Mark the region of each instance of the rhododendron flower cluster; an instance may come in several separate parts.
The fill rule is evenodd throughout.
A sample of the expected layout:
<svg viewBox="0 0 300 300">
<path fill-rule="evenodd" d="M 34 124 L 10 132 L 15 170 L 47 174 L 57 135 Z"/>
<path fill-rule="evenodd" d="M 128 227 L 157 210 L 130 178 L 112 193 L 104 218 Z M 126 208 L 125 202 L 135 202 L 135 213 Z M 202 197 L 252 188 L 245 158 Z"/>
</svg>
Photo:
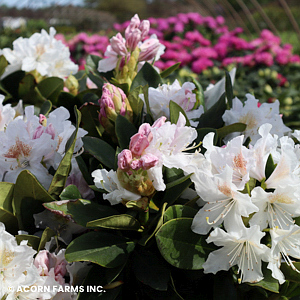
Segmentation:
<svg viewBox="0 0 300 300">
<path fill-rule="evenodd" d="M 29 106 L 25 108 L 25 116 L 18 117 L 7 124 L 4 131 L 1 131 L 1 151 L 0 156 L 1 164 L 0 171 L 2 180 L 14 183 L 19 174 L 23 170 L 28 170 L 37 177 L 44 187 L 48 188 L 52 179 L 52 175 L 47 171 L 51 166 L 56 170 L 65 152 L 66 143 L 75 129 L 71 122 L 67 120 L 70 116 L 68 110 L 63 107 L 58 108 L 49 114 L 48 118 L 43 115 L 39 117 L 35 116 L 33 106 Z M 78 139 L 75 148 L 76 153 L 83 145 L 81 139 L 87 132 L 83 129 L 79 129 Z"/>
<path fill-rule="evenodd" d="M 2 53 L 9 63 L 2 77 L 3 78 L 17 70 L 22 70 L 28 72 L 36 71 L 41 76 L 55 76 L 65 78 L 71 74 L 75 74 L 78 70 L 78 66 L 70 60 L 70 53 L 68 48 L 60 41 L 55 38 L 56 30 L 51 26 L 49 35 L 44 29 L 39 33 L 35 33 L 29 38 L 23 38 L 21 37 L 14 41 L 12 50 L 9 48 L 2 49 Z"/>
</svg>

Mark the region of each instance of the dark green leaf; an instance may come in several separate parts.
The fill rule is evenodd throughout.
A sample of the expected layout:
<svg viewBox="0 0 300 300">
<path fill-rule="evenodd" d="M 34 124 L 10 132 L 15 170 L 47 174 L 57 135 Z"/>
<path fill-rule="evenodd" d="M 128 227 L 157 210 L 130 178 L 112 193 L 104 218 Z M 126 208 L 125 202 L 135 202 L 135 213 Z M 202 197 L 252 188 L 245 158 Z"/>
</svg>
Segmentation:
<svg viewBox="0 0 300 300">
<path fill-rule="evenodd" d="M 78 199 L 76 200 L 71 200 L 57 201 L 49 203 L 45 203 L 44 206 L 47 209 L 69 220 L 71 220 L 80 225 L 85 227 L 88 222 L 102 218 L 105 218 L 119 213 L 111 207 L 98 204 L 89 200 Z"/>
<path fill-rule="evenodd" d="M 173 219 L 167 222 L 160 228 L 156 234 L 156 239 L 158 247 L 165 260 L 175 267 L 183 269 L 196 270 L 200 270 L 208 255 L 211 251 L 215 250 L 214 246 L 209 245 L 205 242 L 206 236 L 201 235 L 194 233 L 191 229 L 193 218 L 179 218 L 177 219 Z"/>
<path fill-rule="evenodd" d="M 204 94 L 203 89 L 201 85 L 197 80 L 193 78 L 192 81 L 195 85 L 196 87 L 196 91 L 192 91 L 195 92 L 196 96 L 197 102 L 198 105 L 202 105 L 205 111 L 205 107 Z"/>
<path fill-rule="evenodd" d="M 167 291 L 168 287 L 168 284 L 170 280 L 170 270 L 164 261 L 154 253 L 143 249 L 139 251 L 134 251 L 133 264 L 133 269 L 134 273 L 138 280 L 156 290 L 161 291 Z"/>
<path fill-rule="evenodd" d="M 137 122 L 139 125 L 141 121 L 141 117 L 143 113 L 143 106 L 144 104 L 139 95 L 143 93 L 142 87 L 140 86 L 137 87 L 129 93 L 128 98 L 128 100 L 132 109 L 134 116 L 134 118 L 138 118 Z"/>
<path fill-rule="evenodd" d="M 64 189 L 60 195 L 61 196 L 59 196 L 61 200 L 65 200 L 78 199 L 82 198 L 80 193 L 77 187 L 78 186 L 72 185 L 68 185 L 68 186 L 64 188 Z"/>
<path fill-rule="evenodd" d="M 42 114 L 46 116 L 49 114 L 52 108 L 52 104 L 51 101 L 47 100 L 44 102 L 43 103 L 40 110 L 40 114 Z"/>
<path fill-rule="evenodd" d="M 76 161 L 84 179 L 87 183 L 89 185 L 95 184 L 94 183 L 93 179 L 88 169 L 86 164 L 83 159 L 82 156 L 76 156 Z"/>
<path fill-rule="evenodd" d="M 93 228 L 97 228 L 100 227 L 109 229 L 126 230 L 132 230 L 136 231 L 140 229 L 141 226 L 139 221 L 130 215 L 125 214 L 121 214 L 119 215 L 115 215 L 95 220 L 91 221 L 87 223 L 87 227 Z"/>
<path fill-rule="evenodd" d="M 168 76 L 174 72 L 180 65 L 180 61 L 179 63 L 177 63 L 166 69 L 160 73 L 161 78 L 164 78 Z"/>
<path fill-rule="evenodd" d="M 170 220 L 178 218 L 193 218 L 197 212 L 197 210 L 191 207 L 183 205 L 171 205 L 173 206 L 169 206 L 167 210 L 165 211 L 164 216 L 164 223 L 165 223 Z"/>
<path fill-rule="evenodd" d="M 272 155 L 270 154 L 267 160 L 265 171 L 266 179 L 268 179 L 271 175 L 275 169 L 276 168 L 276 164 L 274 163 Z"/>
<path fill-rule="evenodd" d="M 149 87 L 157 88 L 162 82 L 160 75 L 157 72 L 152 65 L 147 62 L 146 62 L 137 74 L 132 82 L 131 89 L 129 90 L 133 91 L 136 87 L 141 86 L 149 85 Z"/>
<path fill-rule="evenodd" d="M 16 217 L 14 216 L 13 211 L 12 205 L 13 197 L 14 184 L 6 182 L 0 182 L 0 222 L 4 223 L 5 225 L 6 230 L 12 233 L 17 233 L 18 229 L 18 222 Z"/>
<path fill-rule="evenodd" d="M 222 117 L 227 107 L 226 104 L 226 100 L 225 93 L 224 93 L 217 102 L 210 109 L 200 116 L 199 123 L 197 127 L 198 128 L 209 127 L 217 129 L 218 128 L 222 127 L 224 122 L 223 123 Z"/>
<path fill-rule="evenodd" d="M 190 178 L 192 174 L 190 174 L 185 176 L 184 176 L 166 184 L 166 190 L 169 189 L 170 189 L 184 182 Z"/>
<path fill-rule="evenodd" d="M 232 99 L 234 98 L 233 95 L 233 89 L 232 84 L 231 77 L 228 71 L 225 71 L 225 86 L 226 96 L 228 103 L 228 107 L 229 109 L 232 108 Z"/>
<path fill-rule="evenodd" d="M 103 164 L 110 169 L 114 169 L 115 165 L 115 151 L 109 144 L 102 140 L 97 138 L 86 136 L 82 138 L 84 145 L 84 149 L 92 155 Z"/>
<path fill-rule="evenodd" d="M 242 132 L 246 129 L 247 125 L 243 123 L 233 123 L 235 124 L 228 125 L 221 128 L 217 129 L 218 138 L 221 139 L 222 139 L 226 136 L 231 133 L 238 132 Z"/>
<path fill-rule="evenodd" d="M 72 94 L 65 92 L 61 92 L 59 95 L 57 102 L 57 106 L 62 106 L 69 110 L 70 115 L 70 119 L 73 121 L 75 121 L 76 117 L 74 111 L 74 106 L 76 105 L 77 107 L 81 106 L 81 103 L 78 98 L 73 96 Z"/>
<path fill-rule="evenodd" d="M 105 82 L 97 73 L 91 70 L 86 65 L 86 71 L 87 75 L 96 86 L 100 89 L 102 89 L 103 86 Z"/>
<path fill-rule="evenodd" d="M 134 242 L 122 236 L 118 236 L 110 233 L 99 231 L 101 232 L 89 232 L 73 240 L 69 245 L 65 253 L 65 257 L 68 262 L 83 261 L 89 261 L 98 264 L 107 268 L 113 268 L 122 265 L 127 261 L 129 254 L 133 251 L 135 246 Z"/>
<path fill-rule="evenodd" d="M 33 249 L 38 250 L 38 249 L 40 242 L 40 238 L 36 236 L 32 235 L 23 234 L 19 235 L 16 235 L 16 240 L 19 245 L 23 240 L 27 240 L 28 242 L 27 244 L 33 248 Z"/>
<path fill-rule="evenodd" d="M 71 160 L 73 156 L 74 149 L 76 141 L 77 131 L 78 133 L 79 126 L 81 119 L 81 114 L 77 109 L 75 106 L 76 122 L 76 128 L 73 133 L 70 137 L 66 144 L 66 147 L 65 154 L 58 167 L 53 178 L 48 191 L 51 195 L 57 199 L 61 193 L 65 186 L 66 181 L 70 171 L 71 165 Z"/>
<path fill-rule="evenodd" d="M 1 82 L 1 83 L 5 90 L 9 92 L 17 101 L 20 99 L 18 93 L 19 85 L 20 81 L 24 78 L 25 74 L 25 72 L 23 71 L 17 71 L 11 74 L 10 74 L 4 78 Z"/>
<path fill-rule="evenodd" d="M 47 227 L 43 232 L 43 234 L 42 234 L 38 248 L 38 253 L 39 251 L 44 249 L 47 242 L 49 242 L 52 237 L 55 236 L 55 233 L 51 228 Z"/>
<path fill-rule="evenodd" d="M 87 75 L 85 71 L 86 70 L 81 70 L 75 74 L 74 77 L 78 80 L 79 86 L 79 92 L 81 92 L 87 89 L 87 84 L 86 86 L 87 80 Z"/>
<path fill-rule="evenodd" d="M 86 61 L 86 65 L 90 67 L 91 69 L 96 70 L 98 69 L 99 62 L 101 59 L 101 57 L 96 55 L 88 55 Z"/>
<path fill-rule="evenodd" d="M 92 103 L 85 103 L 84 105 L 80 107 L 80 111 L 82 115 L 82 120 L 81 127 L 87 131 L 89 136 L 97 137 L 102 136 L 102 128 L 99 121 L 99 112 L 100 108 L 99 106 Z"/>
<path fill-rule="evenodd" d="M 121 286 L 117 286 L 113 288 L 106 289 L 104 292 L 100 292 L 101 289 L 110 285 L 114 285 L 118 283 L 121 285 L 123 283 L 118 279 L 120 274 L 123 269 L 123 266 L 114 268 L 107 269 L 102 267 L 98 265 L 93 265 L 93 266 L 88 273 L 81 286 L 84 286 L 84 292 L 80 292 L 76 300 L 115 300 L 121 289 Z M 91 291 L 91 287 L 98 287 L 98 292 Z"/>
<path fill-rule="evenodd" d="M 19 84 L 18 92 L 19 98 L 23 99 L 26 103 L 36 105 L 36 104 L 40 105 L 44 103 L 45 99 L 36 88 L 36 82 L 34 76 L 31 74 L 26 74 L 22 79 Z"/>
<path fill-rule="evenodd" d="M 123 149 L 128 149 L 129 147 L 130 140 L 133 135 L 137 133 L 137 130 L 134 125 L 123 116 L 122 115 L 118 115 L 115 124 L 115 129 L 119 144 L 122 150 Z"/>
<path fill-rule="evenodd" d="M 171 123 L 176 124 L 177 124 L 179 117 L 180 113 L 182 113 L 186 120 L 186 126 L 190 126 L 190 124 L 189 120 L 186 115 L 185 111 L 183 110 L 181 106 L 180 106 L 176 103 L 174 101 L 170 100 L 169 104 L 170 114 L 170 119 Z"/>
<path fill-rule="evenodd" d="M 64 83 L 63 79 L 56 77 L 48 77 L 40 82 L 37 86 L 38 89 L 43 96 L 47 99 L 51 101 L 53 102 L 51 103 L 56 103 L 57 100 L 59 95 L 63 89 L 64 85 Z"/>
<path fill-rule="evenodd" d="M 286 280 L 287 280 L 298 283 L 300 284 L 300 274 L 285 263 L 282 263 L 280 268 L 284 275 Z M 300 270 L 300 262 L 293 262 L 294 265 L 297 270 Z"/>
<path fill-rule="evenodd" d="M 56 201 L 50 195 L 38 181 L 35 176 L 31 174 L 28 170 L 23 170 L 19 175 L 16 181 L 14 189 L 13 204 L 15 216 L 17 217 L 20 230 L 25 230 L 29 232 L 35 232 L 36 228 L 34 222 L 33 214 L 36 214 L 44 210 L 42 203 Z"/>
<path fill-rule="evenodd" d="M 7 60 L 6 59 L 2 54 L 0 57 L 0 77 L 2 76 L 8 64 Z"/>
</svg>

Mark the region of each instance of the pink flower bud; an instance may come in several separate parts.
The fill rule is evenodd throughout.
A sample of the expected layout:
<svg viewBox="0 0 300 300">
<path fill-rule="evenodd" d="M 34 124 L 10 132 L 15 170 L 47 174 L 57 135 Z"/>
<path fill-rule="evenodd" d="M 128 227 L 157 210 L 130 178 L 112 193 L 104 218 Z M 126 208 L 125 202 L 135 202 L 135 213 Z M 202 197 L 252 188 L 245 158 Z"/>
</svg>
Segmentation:
<svg viewBox="0 0 300 300">
<path fill-rule="evenodd" d="M 119 32 L 118 34 L 110 39 L 111 46 L 114 51 L 118 54 L 122 56 L 126 56 L 127 55 L 127 51 L 125 43 L 123 38 L 121 34 Z"/>
<path fill-rule="evenodd" d="M 128 37 L 128 36 L 132 31 L 140 26 L 140 20 L 137 14 L 135 14 L 133 18 L 131 20 L 129 26 L 126 28 L 125 33 L 125 37 L 127 41 Z"/>
<path fill-rule="evenodd" d="M 44 276 L 48 276 L 49 272 L 49 270 L 54 266 L 50 266 L 50 260 L 51 254 L 46 250 L 41 250 L 36 256 L 34 260 L 34 264 L 39 270 L 40 275 Z"/>
<path fill-rule="evenodd" d="M 147 40 L 140 46 L 141 53 L 140 51 L 139 57 L 138 61 L 147 61 L 152 60 L 155 58 L 160 47 L 160 43 L 158 39 L 155 39 L 151 38 Z"/>
<path fill-rule="evenodd" d="M 42 126 L 46 126 L 47 124 L 47 118 L 42 114 L 40 114 L 39 117 L 39 122 Z"/>
<path fill-rule="evenodd" d="M 149 146 L 149 142 L 147 137 L 139 133 L 138 133 L 131 137 L 129 148 L 135 157 L 136 156 L 140 156 L 145 149 Z"/>
<path fill-rule="evenodd" d="M 134 51 L 138 44 L 141 40 L 141 32 L 140 30 L 136 28 L 127 35 L 126 44 L 130 51 Z"/>
<path fill-rule="evenodd" d="M 133 170 L 137 170 L 141 168 L 142 166 L 142 162 L 139 158 L 138 160 L 133 160 L 130 165 L 131 169 Z"/>
<path fill-rule="evenodd" d="M 151 127 L 149 123 L 143 123 L 139 128 L 138 133 L 142 134 L 148 137 L 151 132 Z"/>
<path fill-rule="evenodd" d="M 149 154 L 142 155 L 142 157 L 140 159 L 142 163 L 142 168 L 145 170 L 147 170 L 153 167 L 157 164 L 159 159 L 158 158 L 158 157 L 152 154 L 148 153 Z"/>
<path fill-rule="evenodd" d="M 141 32 L 141 40 L 142 40 L 148 35 L 150 27 L 150 22 L 147 20 L 143 20 L 140 25 L 139 28 Z"/>
<path fill-rule="evenodd" d="M 153 123 L 152 128 L 158 128 L 162 126 L 164 123 L 165 125 L 165 122 L 167 118 L 164 116 L 162 116 Z"/>
<path fill-rule="evenodd" d="M 118 168 L 122 170 L 127 171 L 130 169 L 130 163 L 132 160 L 132 154 L 130 150 L 126 149 L 125 149 L 120 153 L 118 155 Z"/>
</svg>

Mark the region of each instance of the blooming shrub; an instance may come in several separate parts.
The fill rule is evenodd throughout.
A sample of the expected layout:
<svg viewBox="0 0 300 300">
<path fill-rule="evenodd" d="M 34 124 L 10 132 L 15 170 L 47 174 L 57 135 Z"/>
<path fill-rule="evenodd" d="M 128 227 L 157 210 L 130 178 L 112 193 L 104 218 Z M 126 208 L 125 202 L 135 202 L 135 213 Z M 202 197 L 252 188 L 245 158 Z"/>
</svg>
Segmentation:
<svg viewBox="0 0 300 300">
<path fill-rule="evenodd" d="M 45 32 L 15 43 L 16 49 L 3 51 L 0 57 L 0 177 L 0 236 L 1 258 L 0 299 L 75 299 L 104 298 L 171 299 L 218 298 L 220 294 L 239 299 L 273 298 L 280 296 L 288 299 L 299 295 L 300 223 L 299 163 L 300 131 L 286 125 L 279 109 L 279 100 L 263 101 L 250 93 L 253 83 L 243 85 L 246 100 L 235 97 L 234 92 L 236 68 L 227 73 L 215 68 L 223 77 L 204 91 L 198 79 L 186 76 L 175 80 L 174 71 L 178 74 L 187 72 L 174 63 L 162 71 L 155 66 L 164 49 L 157 38 L 148 36 L 151 32 L 149 22 L 135 15 L 126 26 L 124 38 L 120 31 L 108 41 L 104 57 L 88 55 L 84 69 L 70 75 L 69 68 L 56 68 L 56 74 L 44 72 L 54 61 L 45 58 L 42 54 L 66 48 L 63 44 L 53 38 L 53 28 L 49 35 Z M 201 22 L 216 34 L 227 34 L 222 19 L 198 18 L 196 14 L 189 14 L 157 23 L 156 28 L 185 34 L 183 24 Z M 189 38 L 196 39 L 206 47 L 210 45 L 196 30 Z M 217 58 L 218 53 L 205 50 L 206 59 Z M 27 56 L 23 42 L 35 47 L 36 52 L 29 51 Z M 240 49 L 247 46 L 240 39 L 233 39 Z M 285 78 L 275 73 L 277 80 L 284 84 Z M 28 56 L 32 67 L 28 68 Z M 269 57 L 260 57 L 264 61 Z"/>
</svg>

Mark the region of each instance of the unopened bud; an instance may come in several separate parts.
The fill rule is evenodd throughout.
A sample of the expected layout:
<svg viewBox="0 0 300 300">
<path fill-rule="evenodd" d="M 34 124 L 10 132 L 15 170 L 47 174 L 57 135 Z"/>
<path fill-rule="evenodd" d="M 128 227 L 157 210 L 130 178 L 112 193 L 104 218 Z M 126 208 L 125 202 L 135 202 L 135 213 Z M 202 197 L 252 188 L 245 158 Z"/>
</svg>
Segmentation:
<svg viewBox="0 0 300 300">
<path fill-rule="evenodd" d="M 99 118 L 101 124 L 111 135 L 115 135 L 114 128 L 114 123 L 116 119 L 119 114 L 123 116 L 132 122 L 133 114 L 132 109 L 126 96 L 123 90 L 111 84 L 107 83 L 103 86 L 102 92 L 102 96 L 99 100 L 100 109 Z"/>
<path fill-rule="evenodd" d="M 64 84 L 65 86 L 69 91 L 72 95 L 77 95 L 79 87 L 79 85 L 78 81 L 73 75 L 69 75 L 69 77 L 67 79 Z"/>
<path fill-rule="evenodd" d="M 113 50 L 118 54 L 124 56 L 126 56 L 127 52 L 126 46 L 123 38 L 121 34 L 119 32 L 118 34 L 110 39 L 110 43 Z"/>
<path fill-rule="evenodd" d="M 141 61 L 149 61 L 154 59 L 155 58 L 160 47 L 160 43 L 158 39 L 150 38 L 143 43 L 140 48 L 140 54 L 138 60 Z"/>
<path fill-rule="evenodd" d="M 128 171 L 130 168 L 130 163 L 132 160 L 132 154 L 130 150 L 126 149 L 125 149 L 120 153 L 118 155 L 118 168 L 124 171 Z"/>
<path fill-rule="evenodd" d="M 134 155 L 135 156 L 141 156 L 143 151 L 149 146 L 149 142 L 147 137 L 142 134 L 138 133 L 131 137 L 129 148 L 130 150 Z"/>
</svg>

